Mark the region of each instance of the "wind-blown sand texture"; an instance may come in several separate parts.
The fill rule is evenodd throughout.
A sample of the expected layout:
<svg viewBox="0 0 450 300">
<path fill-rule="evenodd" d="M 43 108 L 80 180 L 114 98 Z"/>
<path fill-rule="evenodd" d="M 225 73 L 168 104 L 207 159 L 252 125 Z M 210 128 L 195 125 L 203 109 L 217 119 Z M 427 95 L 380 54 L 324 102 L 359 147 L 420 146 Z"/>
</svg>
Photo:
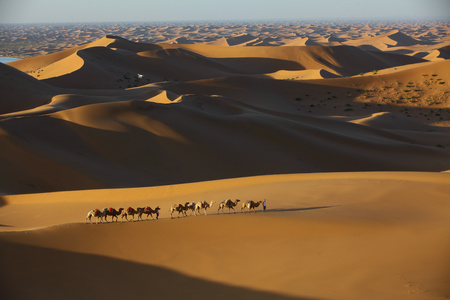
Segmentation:
<svg viewBox="0 0 450 300">
<path fill-rule="evenodd" d="M 0 65 L 0 282 L 6 299 L 62 299 L 139 297 L 205 299 L 442 299 L 450 298 L 450 198 L 450 102 L 448 47 L 439 35 L 428 34 L 419 27 L 400 31 L 386 26 L 375 36 L 341 26 L 339 33 L 329 34 L 312 25 L 305 27 L 315 39 L 292 35 L 263 40 L 255 33 L 235 31 L 234 37 L 190 42 L 175 30 L 171 39 L 161 31 L 166 43 L 133 42 L 113 34 L 66 50 Z M 85 225 L 85 216 L 91 209 L 161 206 L 159 220 Z M 173 204 L 215 200 L 207 215 L 170 218 L 169 209 Z M 266 200 L 268 211 L 240 214 L 241 202 Z M 220 201 L 241 199 L 235 213 L 217 213 Z M 185 32 L 216 32 L 223 29 L 204 26 L 184 28 Z M 434 32 L 447 32 L 443 25 Z"/>
</svg>

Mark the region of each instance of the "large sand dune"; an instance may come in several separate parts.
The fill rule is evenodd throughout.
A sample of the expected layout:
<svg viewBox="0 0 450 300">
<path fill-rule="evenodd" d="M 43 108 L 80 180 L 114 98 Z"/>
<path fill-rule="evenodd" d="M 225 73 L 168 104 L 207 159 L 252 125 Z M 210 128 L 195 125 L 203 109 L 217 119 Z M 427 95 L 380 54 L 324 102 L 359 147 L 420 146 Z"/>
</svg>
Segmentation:
<svg viewBox="0 0 450 300">
<path fill-rule="evenodd" d="M 449 140 L 448 130 L 416 125 L 416 120 L 394 116 L 389 125 L 379 126 L 380 106 L 390 111 L 388 100 L 370 101 L 374 96 L 360 95 L 360 90 L 375 90 L 383 84 L 395 83 L 398 87 L 390 86 L 384 93 L 401 94 L 401 81 L 419 89 L 422 100 L 412 107 L 420 117 L 431 99 L 440 97 L 435 106 L 447 108 L 448 98 L 445 94 L 448 84 L 447 61 L 429 63 L 404 55 L 369 52 L 348 46 L 327 47 L 317 46 L 289 47 L 228 47 L 209 45 L 167 45 L 137 44 L 112 35 L 86 45 L 76 51 L 53 56 L 54 60 L 46 66 L 40 67 L 38 72 L 31 72 L 27 69 L 41 59 L 37 57 L 9 64 L 27 71 L 41 82 L 16 71 L 9 77 L 33 86 L 33 93 L 25 101 L 5 99 L 18 105 L 15 112 L 6 107 L 1 126 L 4 145 L 2 159 L 8 171 L 4 172 L 1 191 L 8 193 L 106 187 L 144 186 L 276 173 L 393 170 L 440 171 L 450 169 L 449 152 L 445 149 Z M 420 87 L 424 79 L 423 72 L 427 72 L 430 82 L 437 73 L 435 88 L 430 91 Z M 376 68 L 381 74 L 330 79 L 322 77 L 352 75 Z M 316 116 L 335 117 L 350 111 L 360 121 L 346 122 L 338 118 L 331 119 Z M 348 104 L 348 100 L 359 100 L 363 109 Z M 16 159 L 17 150 L 30 159 Z M 13 96 L 12 87 L 6 86 L 5 92 Z M 441 114 L 448 120 L 448 110 Z"/>
<path fill-rule="evenodd" d="M 10 300 L 34 297 L 51 299 L 99 296 L 117 299 L 124 296 L 147 296 L 150 288 L 153 298 L 182 297 L 201 299 L 235 297 L 239 299 L 377 299 L 393 297 L 397 299 L 443 299 L 449 295 L 448 285 L 449 207 L 450 178 L 448 174 L 382 172 L 378 173 L 339 173 L 265 176 L 148 188 L 78 191 L 3 197 L 4 207 L 0 210 L 3 230 L 16 230 L 0 234 L 1 261 L 3 290 Z M 174 203 L 204 200 L 221 201 L 229 197 L 245 200 L 267 198 L 268 208 L 267 212 L 217 215 L 217 206 L 213 206 L 208 216 L 169 219 L 168 208 Z M 83 225 L 84 215 L 91 209 L 97 207 L 124 207 L 131 206 L 159 205 L 163 209 L 159 220 L 129 223 Z"/>
<path fill-rule="evenodd" d="M 323 26 L 297 26 L 304 34 L 288 33 L 281 38 L 275 35 L 283 28 L 259 28 L 268 34 L 262 35 L 252 26 L 241 32 L 218 26 L 163 28 L 158 38 L 167 43 L 140 43 L 111 35 L 62 51 L 0 65 L 0 282 L 7 299 L 60 299 L 140 297 L 206 299 L 445 299 L 450 296 L 449 283 L 450 151 L 450 116 L 448 43 L 442 40 L 439 28 L 429 33 L 425 27 L 380 28 L 338 27 L 326 31 Z M 160 220 L 92 225 L 84 223 L 87 212 L 95 208 L 149 206 L 161 206 Z M 169 209 L 173 204 L 216 200 L 208 216 L 169 219 Z M 241 214 L 239 205 L 247 200 L 267 200 L 269 211 Z M 218 204 L 227 198 L 240 199 L 236 214 L 218 214 Z M 210 40 L 198 35 L 210 30 Z"/>
</svg>

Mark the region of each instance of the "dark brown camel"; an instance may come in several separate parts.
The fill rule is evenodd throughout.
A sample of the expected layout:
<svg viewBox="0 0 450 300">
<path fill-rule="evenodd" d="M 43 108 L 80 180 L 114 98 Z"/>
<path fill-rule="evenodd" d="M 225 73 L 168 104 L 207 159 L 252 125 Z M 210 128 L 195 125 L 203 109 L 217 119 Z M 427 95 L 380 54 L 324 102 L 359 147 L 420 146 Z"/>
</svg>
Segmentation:
<svg viewBox="0 0 450 300">
<path fill-rule="evenodd" d="M 256 214 L 256 208 L 260 206 L 259 205 L 263 202 L 261 201 L 256 201 L 258 202 L 250 201 L 248 202 L 248 206 L 247 206 L 250 213 L 251 209 L 253 209 Z"/>
<path fill-rule="evenodd" d="M 103 213 L 105 217 L 105 221 L 108 222 L 106 217 L 110 215 L 112 218 L 112 220 L 113 222 L 115 217 L 117 222 L 118 220 L 118 216 L 121 215 L 121 214 L 124 209 L 125 208 L 119 208 L 119 210 L 117 210 L 111 207 L 107 208 L 105 208 L 103 209 Z"/>
<path fill-rule="evenodd" d="M 141 219 L 142 221 L 142 214 L 147 214 L 147 216 L 146 220 L 148 220 L 149 216 L 151 216 L 153 220 L 153 214 L 156 214 L 156 219 L 160 218 L 159 217 L 159 212 L 160 208 L 158 205 L 154 210 L 150 207 L 148 206 L 140 210 L 138 218 L 138 220 Z"/>
<path fill-rule="evenodd" d="M 120 221 L 124 222 L 123 221 L 124 216 L 126 220 L 129 221 L 127 216 L 129 215 L 132 216 L 132 221 L 134 221 L 134 215 L 139 214 L 139 210 L 140 211 L 143 209 L 138 207 L 137 209 L 131 208 L 133 207 L 128 207 L 122 214 L 122 220 Z"/>
</svg>

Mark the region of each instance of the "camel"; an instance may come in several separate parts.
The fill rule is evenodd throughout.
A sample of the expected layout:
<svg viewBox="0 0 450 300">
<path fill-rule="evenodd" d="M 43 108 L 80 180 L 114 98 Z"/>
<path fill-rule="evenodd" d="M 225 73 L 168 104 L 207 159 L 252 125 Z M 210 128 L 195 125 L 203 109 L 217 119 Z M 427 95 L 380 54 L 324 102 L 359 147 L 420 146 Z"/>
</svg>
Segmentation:
<svg viewBox="0 0 450 300">
<path fill-rule="evenodd" d="M 234 207 L 237 206 L 238 202 L 241 200 L 237 199 L 235 201 L 231 201 L 233 200 L 229 199 L 225 201 L 224 201 L 219 204 L 218 213 L 219 213 L 221 209 L 223 213 L 223 211 L 224 207 L 228 207 L 229 211 L 230 212 L 232 208 L 234 212 L 235 213 Z"/>
<path fill-rule="evenodd" d="M 247 202 L 243 202 L 241 208 L 241 212 L 244 213 L 245 213 L 245 209 L 248 208 L 249 201 L 245 201 Z"/>
<path fill-rule="evenodd" d="M 126 220 L 129 221 L 127 216 L 130 215 L 133 217 L 132 221 L 134 221 L 134 215 L 139 213 L 139 212 L 143 209 L 138 207 L 137 209 L 131 208 L 133 207 L 129 207 L 123 212 L 121 218 L 122 216 L 121 222 L 123 222 L 123 220 L 124 216 Z"/>
<path fill-rule="evenodd" d="M 107 222 L 107 216 L 110 215 L 112 216 L 112 221 L 114 221 L 114 217 L 115 217 L 117 222 L 118 220 L 118 216 L 122 214 L 123 208 L 120 208 L 117 212 L 117 210 L 111 207 L 107 208 L 105 208 L 103 209 L 103 213 L 105 217 L 105 221 Z"/>
<path fill-rule="evenodd" d="M 194 212 L 194 216 L 195 214 L 196 203 L 194 202 L 190 203 L 188 206 L 188 210 L 192 211 L 191 212 L 190 214 L 191 216 Z"/>
<path fill-rule="evenodd" d="M 103 224 L 103 216 L 104 216 L 103 212 L 98 209 L 94 209 L 94 210 L 89 211 L 86 218 L 85 219 L 85 223 L 87 223 L 88 218 L 90 222 L 92 225 L 92 221 L 91 218 L 93 217 L 97 217 L 96 224 L 98 224 L 98 219 L 100 219 Z"/>
<path fill-rule="evenodd" d="M 160 218 L 159 217 L 159 213 L 160 207 L 158 206 L 153 210 L 151 207 L 147 206 L 139 211 L 138 220 L 141 219 L 142 221 L 142 214 L 147 214 L 147 219 L 145 220 L 148 220 L 149 216 L 151 216 L 153 220 L 153 214 L 156 214 L 156 219 Z"/>
<path fill-rule="evenodd" d="M 207 209 L 211 207 L 215 202 L 213 199 L 209 204 L 207 201 L 203 201 L 199 202 L 195 205 L 194 212 L 194 213 L 196 216 L 198 212 L 200 215 L 200 210 L 203 209 L 204 209 L 204 214 L 207 215 Z"/>
<path fill-rule="evenodd" d="M 189 208 L 189 202 L 186 202 L 184 206 L 181 204 L 174 204 L 170 209 L 170 214 L 172 219 L 172 216 L 173 212 L 177 211 L 178 213 L 178 218 L 180 213 L 182 213 L 185 217 L 187 216 L 186 212 Z"/>
<path fill-rule="evenodd" d="M 264 201 L 256 201 L 258 202 L 251 201 L 247 201 L 248 204 L 247 205 L 249 212 L 250 212 L 252 208 L 256 214 L 256 208 L 260 206 L 259 205 Z"/>
</svg>

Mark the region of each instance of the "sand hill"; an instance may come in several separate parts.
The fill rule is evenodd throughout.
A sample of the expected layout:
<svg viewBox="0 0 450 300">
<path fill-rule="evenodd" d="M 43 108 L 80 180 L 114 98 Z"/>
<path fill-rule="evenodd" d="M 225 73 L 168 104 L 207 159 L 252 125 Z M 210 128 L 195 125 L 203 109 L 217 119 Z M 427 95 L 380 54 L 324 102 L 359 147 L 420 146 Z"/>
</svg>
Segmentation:
<svg viewBox="0 0 450 300">
<path fill-rule="evenodd" d="M 304 26 L 312 39 L 291 34 L 291 43 L 275 46 L 279 39 L 270 35 L 274 29 L 266 27 L 267 37 L 248 33 L 233 33 L 215 26 L 213 32 L 225 31 L 226 37 L 195 43 L 177 33 L 190 33 L 193 39 L 206 28 L 191 26 L 171 32 L 171 43 L 138 43 L 113 34 L 63 51 L 0 65 L 0 268 L 0 281 L 7 299 L 47 298 L 58 299 L 145 297 L 151 295 L 156 298 L 229 299 L 446 299 L 449 295 L 449 254 L 450 131 L 449 66 L 445 44 L 427 53 L 434 45 L 396 30 L 372 37 L 340 27 L 345 34 L 327 33 L 322 27 Z M 160 220 L 84 225 L 87 212 L 95 208 L 123 207 L 161 207 Z M 207 215 L 170 218 L 169 209 L 173 204 L 215 200 Z M 260 204 L 256 213 L 241 213 L 241 203 L 267 200 L 268 210 L 263 213 Z M 235 214 L 228 210 L 218 213 L 219 203 L 227 199 L 239 199 Z"/>
<path fill-rule="evenodd" d="M 359 40 L 349 41 L 345 44 L 354 45 L 367 45 L 365 44 L 377 46 L 377 48 L 381 50 L 385 50 L 390 47 L 411 46 L 420 44 L 420 42 L 409 36 L 403 33 L 398 30 L 393 30 L 393 31 L 383 34 L 372 37 L 367 37 L 369 38 Z"/>
</svg>

